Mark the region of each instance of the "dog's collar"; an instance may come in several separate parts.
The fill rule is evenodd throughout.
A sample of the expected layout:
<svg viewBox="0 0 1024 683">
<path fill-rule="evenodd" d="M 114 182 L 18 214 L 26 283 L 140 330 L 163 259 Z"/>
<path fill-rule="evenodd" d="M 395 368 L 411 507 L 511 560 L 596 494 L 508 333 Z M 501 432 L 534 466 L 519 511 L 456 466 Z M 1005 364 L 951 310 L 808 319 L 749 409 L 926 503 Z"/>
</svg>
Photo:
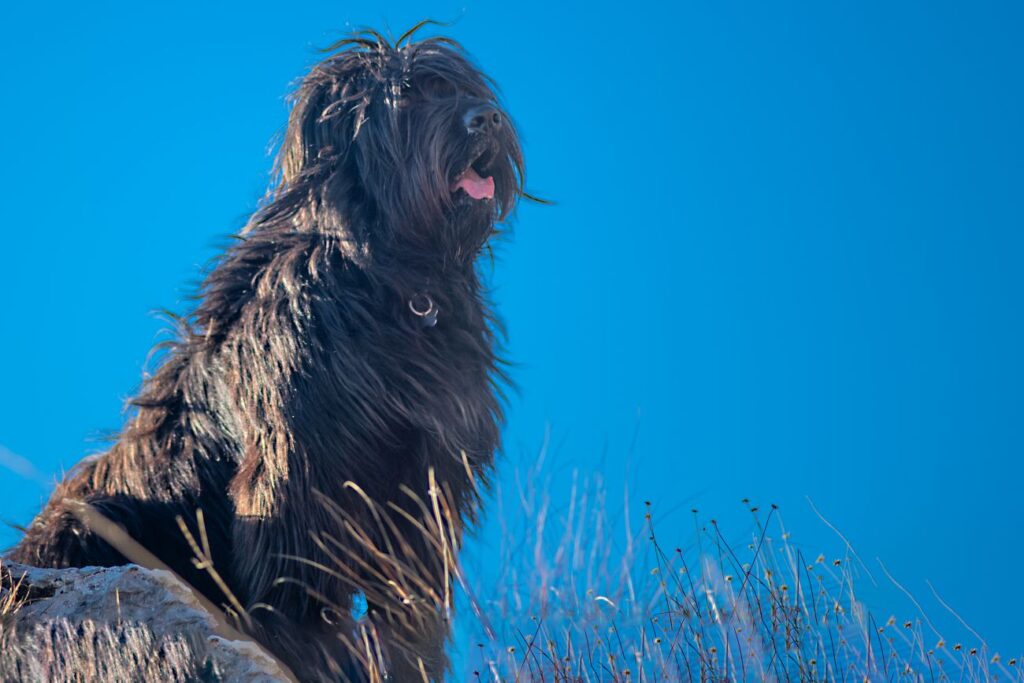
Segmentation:
<svg viewBox="0 0 1024 683">
<path fill-rule="evenodd" d="M 439 309 L 432 297 L 426 291 L 420 291 L 415 294 L 409 299 L 408 304 L 410 311 L 421 320 L 424 327 L 432 327 L 436 326 Z"/>
</svg>

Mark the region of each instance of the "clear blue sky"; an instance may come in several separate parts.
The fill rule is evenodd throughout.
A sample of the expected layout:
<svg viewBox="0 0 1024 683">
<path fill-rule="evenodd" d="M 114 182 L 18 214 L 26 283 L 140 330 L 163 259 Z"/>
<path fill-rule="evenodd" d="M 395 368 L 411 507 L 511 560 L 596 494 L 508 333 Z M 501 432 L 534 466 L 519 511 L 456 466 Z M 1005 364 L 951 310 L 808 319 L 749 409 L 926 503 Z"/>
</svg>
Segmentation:
<svg viewBox="0 0 1024 683">
<path fill-rule="evenodd" d="M 136 388 L 148 350 L 164 325 L 149 314 L 159 307 L 181 310 L 201 265 L 252 210 L 268 178 L 267 144 L 285 121 L 284 93 L 322 47 L 351 26 L 405 28 L 424 17 L 458 21 L 450 30 L 497 81 L 525 139 L 530 187 L 559 203 L 553 207 L 524 206 L 494 275 L 521 392 L 512 400 L 507 436 L 510 455 L 534 452 L 550 424 L 560 468 L 603 469 L 615 490 L 627 476 L 637 500 L 652 499 L 665 510 L 685 500 L 744 534 L 740 497 L 780 504 L 793 534 L 810 553 L 835 540 L 805 504 L 808 495 L 868 561 L 880 556 L 896 577 L 923 599 L 927 578 L 995 650 L 1024 649 L 1021 485 L 1024 472 L 1024 327 L 1022 321 L 1024 234 L 1024 5 L 1008 2 L 694 2 L 612 4 L 399 2 L 385 3 L 53 3 L 7 7 L 0 35 L 2 245 L 0 249 L 0 443 L 50 475 L 99 445 L 89 439 L 120 424 L 121 401 Z M 41 503 L 43 488 L 0 471 L 0 517 L 25 524 Z M 871 607 L 881 617 L 914 612 L 899 592 L 879 590 Z M 690 534 L 688 517 L 660 535 Z M 924 599 L 937 620 L 950 618 Z"/>
</svg>

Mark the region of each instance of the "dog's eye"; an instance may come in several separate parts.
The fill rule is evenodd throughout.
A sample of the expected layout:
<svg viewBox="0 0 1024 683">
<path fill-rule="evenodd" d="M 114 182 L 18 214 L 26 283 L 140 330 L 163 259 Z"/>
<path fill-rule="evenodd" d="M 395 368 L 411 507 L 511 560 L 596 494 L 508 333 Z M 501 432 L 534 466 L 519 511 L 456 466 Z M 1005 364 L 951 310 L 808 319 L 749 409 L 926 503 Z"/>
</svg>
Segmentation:
<svg viewBox="0 0 1024 683">
<path fill-rule="evenodd" d="M 457 90 L 451 82 L 445 79 L 437 77 L 438 78 L 430 78 L 424 81 L 421 85 L 420 90 L 424 97 L 430 99 L 443 99 L 454 98 L 457 94 Z"/>
</svg>

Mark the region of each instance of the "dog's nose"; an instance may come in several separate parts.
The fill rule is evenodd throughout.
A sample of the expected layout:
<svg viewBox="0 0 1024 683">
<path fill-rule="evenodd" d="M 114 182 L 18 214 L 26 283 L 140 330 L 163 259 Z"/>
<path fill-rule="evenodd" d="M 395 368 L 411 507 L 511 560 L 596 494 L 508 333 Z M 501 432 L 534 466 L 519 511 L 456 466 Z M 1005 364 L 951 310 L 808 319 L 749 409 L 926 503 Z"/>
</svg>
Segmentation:
<svg viewBox="0 0 1024 683">
<path fill-rule="evenodd" d="M 463 116 L 463 122 L 466 128 L 469 133 L 482 133 L 493 132 L 501 128 L 502 122 L 502 117 L 500 113 L 493 105 L 486 104 L 470 107 Z"/>
</svg>

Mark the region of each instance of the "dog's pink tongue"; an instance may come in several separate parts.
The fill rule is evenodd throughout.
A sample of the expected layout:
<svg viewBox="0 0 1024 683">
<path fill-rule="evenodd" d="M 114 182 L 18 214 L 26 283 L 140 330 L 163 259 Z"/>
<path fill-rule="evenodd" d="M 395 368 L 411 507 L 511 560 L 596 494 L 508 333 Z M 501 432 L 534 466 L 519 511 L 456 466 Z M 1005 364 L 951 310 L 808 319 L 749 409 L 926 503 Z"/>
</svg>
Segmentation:
<svg viewBox="0 0 1024 683">
<path fill-rule="evenodd" d="M 461 187 L 471 197 L 478 200 L 483 199 L 491 199 L 494 195 L 494 181 L 492 176 L 482 178 L 473 168 L 469 168 L 457 181 L 452 189 L 454 191 Z"/>
</svg>

